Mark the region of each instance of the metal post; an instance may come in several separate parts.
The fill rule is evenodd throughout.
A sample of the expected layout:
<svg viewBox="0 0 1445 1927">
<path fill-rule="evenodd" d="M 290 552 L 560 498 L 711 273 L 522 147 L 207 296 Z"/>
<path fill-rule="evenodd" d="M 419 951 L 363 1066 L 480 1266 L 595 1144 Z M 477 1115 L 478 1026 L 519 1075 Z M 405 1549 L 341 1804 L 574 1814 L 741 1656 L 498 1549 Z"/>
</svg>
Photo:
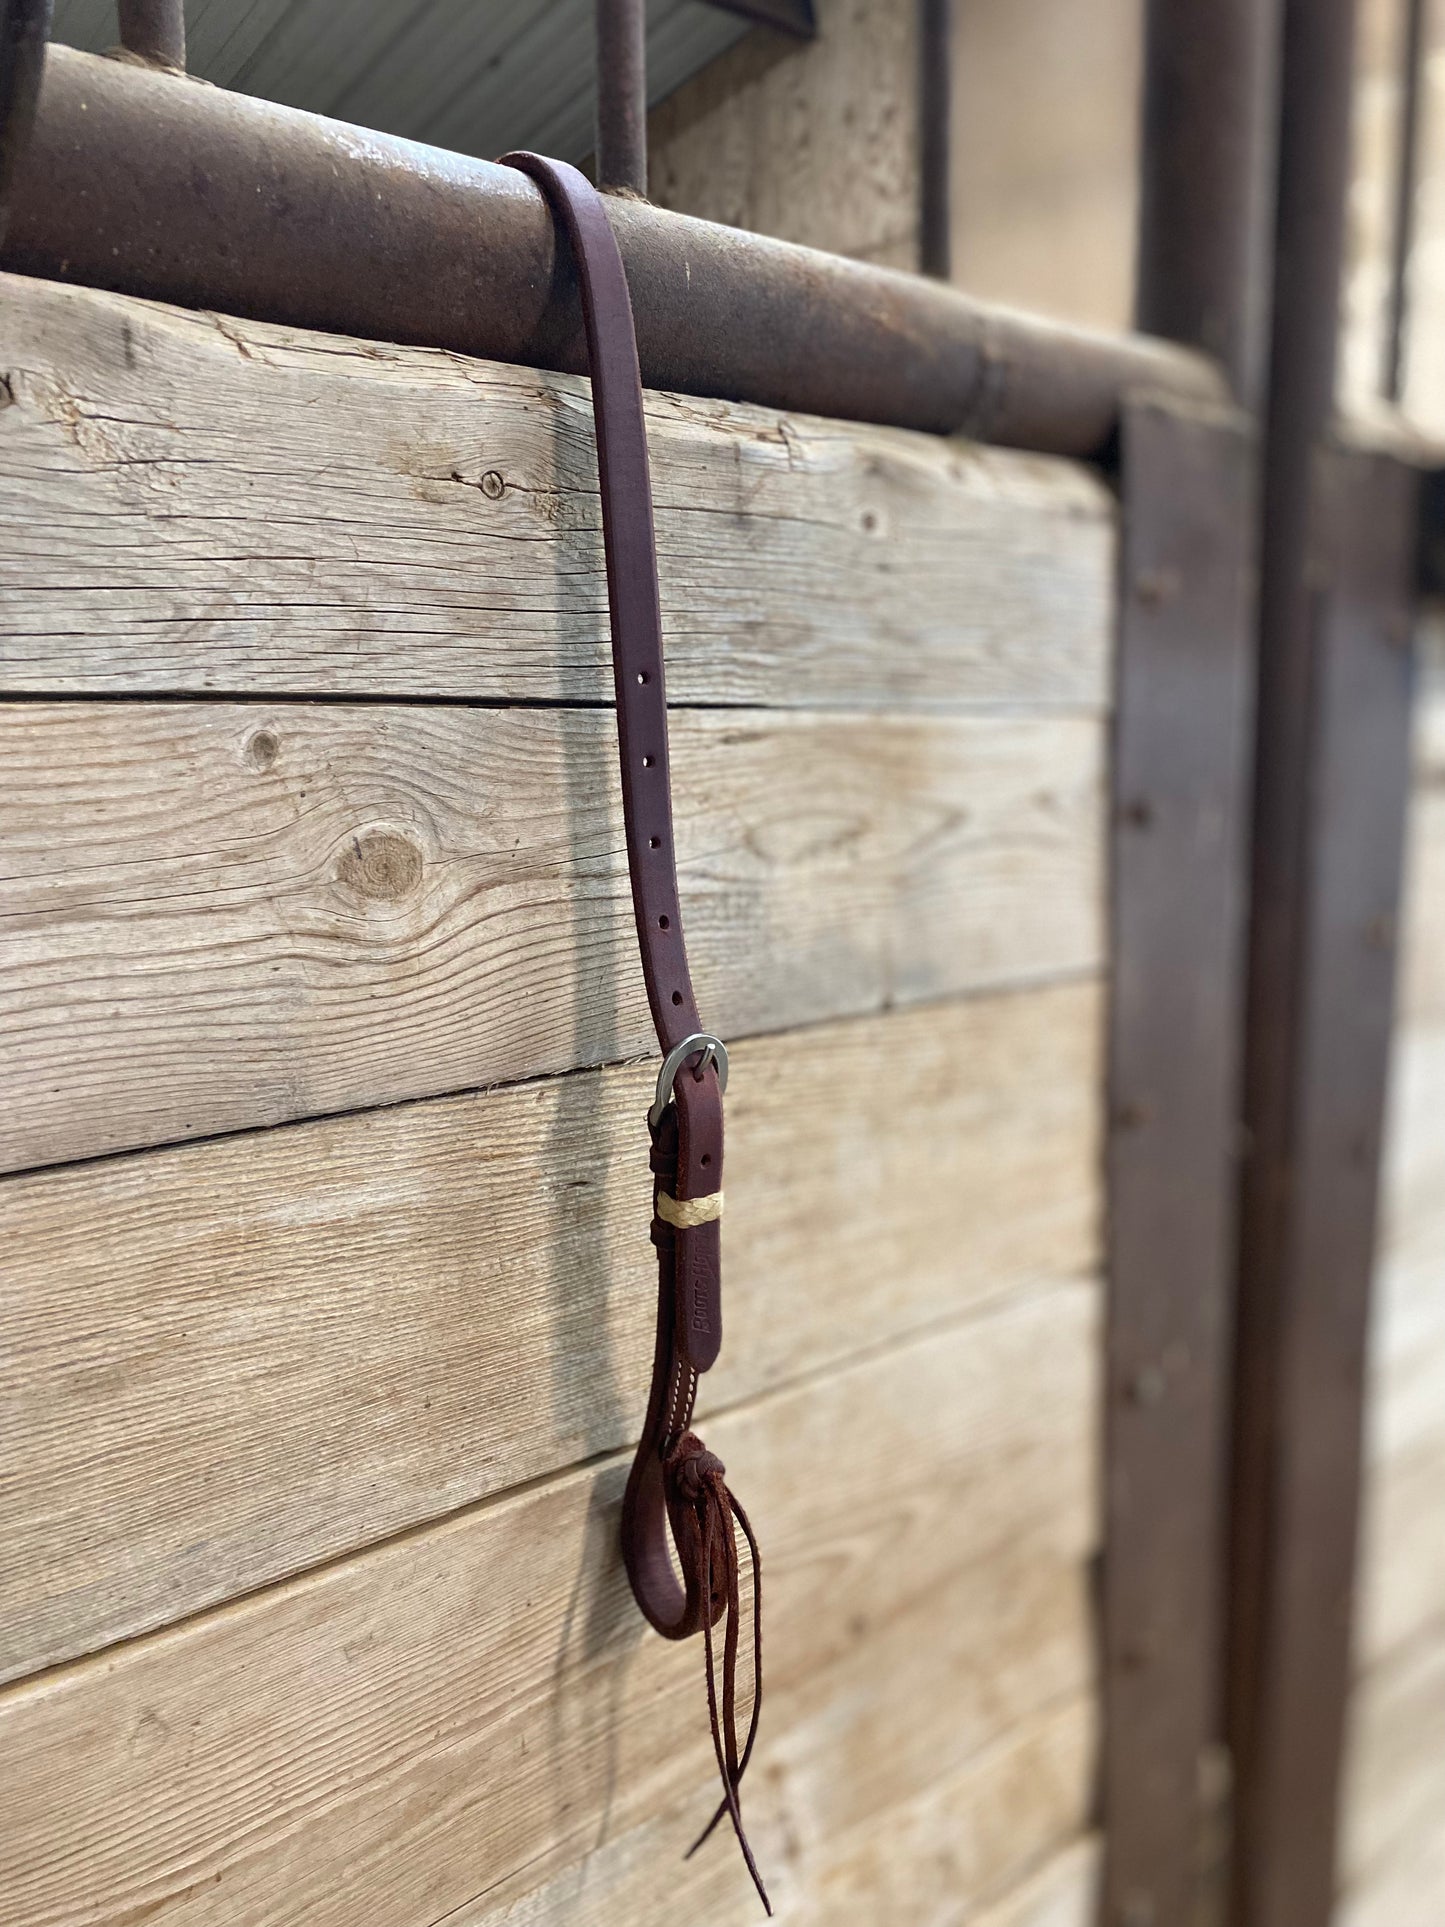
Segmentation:
<svg viewBox="0 0 1445 1927">
<path fill-rule="evenodd" d="M 920 266 L 923 273 L 945 281 L 951 276 L 951 208 L 953 9 L 952 0 L 919 0 L 920 224 Z"/>
<path fill-rule="evenodd" d="M 1426 0 L 1406 0 L 1406 23 L 1401 59 L 1401 106 L 1390 280 L 1388 289 L 1382 387 L 1385 398 L 1398 406 L 1403 396 L 1405 335 L 1408 301 L 1408 275 L 1415 230 L 1415 210 L 1425 47 Z"/>
<path fill-rule="evenodd" d="M 1244 1171 L 1236 1351 L 1228 1727 L 1235 1769 L 1233 1927 L 1325 1927 L 1332 1914 L 1340 1759 L 1349 1678 L 1364 1352 L 1391 976 L 1390 919 L 1399 885 L 1399 841 L 1407 777 L 1403 646 L 1415 540 L 1413 480 L 1400 463 L 1345 455 L 1331 448 L 1351 117 L 1355 0 L 1286 0 L 1271 364 L 1266 439 L 1245 1113 L 1249 1149 Z"/>
<path fill-rule="evenodd" d="M 1250 563 L 1255 519 L 1253 426 L 1240 410 L 1187 408 L 1145 397 L 1126 405 L 1121 434 L 1121 539 L 1112 800 L 1107 1173 L 1108 1213 L 1101 1675 L 1103 1729 L 1099 1781 L 1104 1857 L 1101 1927 L 1193 1927 L 1205 1882 L 1219 1883 L 1203 1848 L 1217 1833 L 1210 1771 L 1219 1728 L 1220 1566 L 1229 1315 L 1231 1301 L 1253 606 Z"/>
<path fill-rule="evenodd" d="M 646 22 L 644 0 L 596 0 L 596 121 L 595 164 L 597 185 L 605 191 L 631 193 L 645 197 L 647 189 L 647 123 Z"/>
<path fill-rule="evenodd" d="M 1281 0 L 1147 0 L 1136 324 L 1144 331 L 1198 347 L 1224 365 L 1237 400 L 1253 410 L 1261 403 L 1267 344 L 1277 58 Z"/>
<path fill-rule="evenodd" d="M 1110 1095 L 1100 1798 L 1105 1854 L 1099 1919 L 1104 1927 L 1186 1927 L 1204 1917 L 1224 1882 L 1220 1739 L 1225 1609 L 1220 1580 L 1226 1513 L 1253 657 L 1258 441 L 1248 415 L 1153 407 L 1144 398 L 1126 407 L 1119 447 L 1122 533 L 1111 887 Z M 1205 350 L 1222 362 L 1237 402 L 1257 408 L 1265 361 L 1278 0 L 1150 0 L 1147 16 L 1137 316 L 1142 327 Z"/>
<path fill-rule="evenodd" d="M 1231 1725 L 1236 1781 L 1231 1927 L 1326 1927 L 1335 1919 L 1340 1772 L 1350 1687 L 1367 1342 L 1410 757 L 1411 637 L 1420 475 L 1399 457 L 1339 446 L 1316 449 L 1306 561 L 1310 671 L 1301 795 L 1307 801 L 1297 862 L 1291 975 L 1255 984 L 1249 1040 L 1257 1139 L 1247 1178 L 1239 1329 Z M 1266 1077 L 1283 1083 L 1284 1128 L 1260 1101 Z M 1269 906 L 1255 904 L 1256 940 Z M 1261 737 L 1263 765 L 1279 744 Z M 1267 1059 L 1285 1057 L 1284 1077 Z"/>
<path fill-rule="evenodd" d="M 34 125 L 44 69 L 52 12 L 52 0 L 0 0 L 0 245 L 4 240 L 8 224 L 12 186 Z"/>
<path fill-rule="evenodd" d="M 129 52 L 153 65 L 184 71 L 186 63 L 184 0 L 117 0 L 117 6 L 121 44 Z"/>
</svg>

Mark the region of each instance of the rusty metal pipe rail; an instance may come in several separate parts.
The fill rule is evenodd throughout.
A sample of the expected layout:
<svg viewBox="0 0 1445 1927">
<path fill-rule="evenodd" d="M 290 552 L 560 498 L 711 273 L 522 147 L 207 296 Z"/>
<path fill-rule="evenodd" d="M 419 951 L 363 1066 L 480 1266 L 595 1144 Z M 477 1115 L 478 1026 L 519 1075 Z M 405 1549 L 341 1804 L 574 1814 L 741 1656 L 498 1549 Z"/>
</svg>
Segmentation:
<svg viewBox="0 0 1445 1927">
<path fill-rule="evenodd" d="M 516 172 L 217 89 L 189 79 L 52 46 L 31 143 L 16 177 L 11 228 L 0 268 L 264 319 L 572 371 L 584 366 L 575 282 L 537 189 Z M 974 302 L 948 287 L 618 199 L 612 212 L 635 298 L 643 375 L 649 386 L 936 432 L 962 432 L 996 443 L 1077 456 L 1095 456 L 1110 442 L 1124 394 L 1145 389 L 1210 400 L 1225 392 L 1218 370 L 1194 352 L 1140 338 L 1087 333 Z"/>
</svg>

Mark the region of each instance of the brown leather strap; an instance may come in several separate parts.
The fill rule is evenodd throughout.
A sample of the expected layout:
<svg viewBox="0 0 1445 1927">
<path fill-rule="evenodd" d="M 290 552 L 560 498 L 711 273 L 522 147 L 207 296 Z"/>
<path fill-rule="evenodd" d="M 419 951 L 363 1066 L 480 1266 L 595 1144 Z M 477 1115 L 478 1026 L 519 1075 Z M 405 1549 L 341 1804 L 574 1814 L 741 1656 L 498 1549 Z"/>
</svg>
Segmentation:
<svg viewBox="0 0 1445 1927">
<path fill-rule="evenodd" d="M 761 1697 L 760 1567 L 752 1529 L 726 1484 L 721 1463 L 688 1431 L 698 1376 L 716 1362 L 721 1342 L 720 1222 L 699 1201 L 721 1197 L 723 1174 L 722 1084 L 716 1061 L 702 1048 L 684 1057 L 667 1098 L 650 1117 L 654 1182 L 653 1240 L 659 1255 L 657 1336 L 648 1411 L 623 1502 L 623 1557 L 639 1607 L 658 1632 L 673 1640 L 704 1632 L 710 1716 L 725 1800 L 702 1838 L 726 1811 L 766 1909 L 772 1911 L 742 1830 L 737 1791 L 753 1746 Z M 593 393 L 628 860 L 640 954 L 651 1012 L 664 1058 L 704 1032 L 690 979 L 676 879 L 659 591 L 643 403 L 630 298 L 621 258 L 601 197 L 581 173 L 566 164 L 521 151 L 503 159 L 536 180 L 558 217 L 578 269 Z M 737 1748 L 735 1700 L 739 1583 L 735 1522 L 746 1537 L 755 1571 L 754 1702 L 747 1743 Z M 712 1628 L 727 1616 L 721 1703 L 716 1689 Z"/>
</svg>

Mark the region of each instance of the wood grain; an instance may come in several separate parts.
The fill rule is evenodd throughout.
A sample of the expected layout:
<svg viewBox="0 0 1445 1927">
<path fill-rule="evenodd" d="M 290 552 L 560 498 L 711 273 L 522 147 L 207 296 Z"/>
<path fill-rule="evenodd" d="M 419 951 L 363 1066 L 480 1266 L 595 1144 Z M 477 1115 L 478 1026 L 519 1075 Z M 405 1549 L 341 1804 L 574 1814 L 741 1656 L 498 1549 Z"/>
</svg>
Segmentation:
<svg viewBox="0 0 1445 1927">
<path fill-rule="evenodd" d="M 1370 1343 L 1369 1454 L 1359 1616 L 1340 1912 L 1342 1927 L 1435 1927 L 1445 1911 L 1445 1761 L 1439 1739 L 1445 1728 L 1445 964 L 1445 688 L 1438 638 L 1423 645 L 1404 915 L 1401 1007 L 1393 1051 L 1384 1217 Z"/>
<path fill-rule="evenodd" d="M 597 711 L 328 705 L 42 703 L 0 706 L 8 802 L 0 828 L 0 929 L 8 964 L 0 996 L 0 1167 L 31 1166 L 558 1071 L 652 1049 L 628 891 L 611 719 Z M 704 1016 L 726 1039 L 991 986 L 1094 969 L 1101 959 L 1101 725 L 1079 718 L 1001 720 L 686 712 L 672 726 L 680 882 L 693 971 Z"/>
<path fill-rule="evenodd" d="M 1415 770 L 1407 843 L 1406 902 L 1401 993 L 1402 1021 L 1445 1023 L 1445 659 L 1438 665 L 1427 656 L 1423 693 L 1416 725 Z"/>
<path fill-rule="evenodd" d="M 1097 1917 L 1100 1841 L 1096 1836 L 1083 1835 L 997 1904 L 976 1916 L 969 1927 L 1090 1927 Z"/>
<path fill-rule="evenodd" d="M 612 701 L 612 685 L 588 384 L 432 351 L 372 344 L 166 308 L 107 293 L 0 276 L 0 510 L 9 534 L 0 563 L 0 690 L 105 693 L 220 691 Z M 1056 705 L 1100 711 L 1108 697 L 1114 509 L 1099 480 L 1064 463 L 920 435 L 795 417 L 725 403 L 652 395 L 649 410 L 670 696 L 675 703 Z"/>
<path fill-rule="evenodd" d="M 1020 1725 L 977 1763 L 929 1788 L 925 1794 L 866 1822 L 847 1836 L 842 1850 L 814 1875 L 795 1915 L 801 1927 L 835 1927 L 848 1922 L 867 1927 L 890 1921 L 921 1927 L 959 1922 L 1002 1892 L 1017 1901 L 1035 1886 L 1034 1868 L 1053 1859 L 1078 1830 L 1088 1810 L 1095 1724 L 1091 1702 L 1079 1699 L 1047 1719 Z"/>
<path fill-rule="evenodd" d="M 694 1816 L 712 1801 L 698 1652 L 644 1635 L 615 1553 L 621 1460 L 552 1480 L 172 1629 L 7 1689 L 0 1697 L 0 1743 L 7 1765 L 6 1825 L 0 1836 L 0 1921 L 23 1927 L 92 1921 L 354 1924 L 362 1894 L 368 1927 L 421 1927 L 489 1892 L 540 1884 L 656 1809 L 658 1798 L 697 1787 Z M 767 1563 L 769 1705 L 750 1808 L 759 1846 L 788 1890 L 788 1838 L 823 1792 L 848 1824 L 942 1782 L 1020 1721 L 1085 1691 L 1090 1667 L 1082 1581 L 1093 1525 L 1098 1288 L 1086 1283 L 1029 1293 L 842 1371 L 717 1417 L 708 1432 L 760 1527 Z M 715 1842 L 715 1877 L 741 1894 L 742 1867 Z"/>
<path fill-rule="evenodd" d="M 1361 1563 L 1362 1612 L 1357 1644 L 1361 1666 L 1374 1665 L 1445 1613 L 1445 1285 L 1445 1025 L 1405 1022 L 1395 1040 L 1383 1227 L 1371 1326 L 1366 1511 Z"/>
<path fill-rule="evenodd" d="M 1032 1881 L 1032 1871 L 1077 1833 L 1087 1801 L 1092 1709 L 1083 1698 L 1070 1698 L 1061 1707 L 1017 1722 L 994 1744 L 913 1796 L 872 1811 L 837 1833 L 839 1793 L 850 1806 L 864 1788 L 875 1798 L 877 1761 L 856 1772 L 851 1749 L 843 1771 L 828 1773 L 850 1719 L 831 1720 L 820 1702 L 818 1718 L 788 1734 L 785 1747 L 790 1826 L 777 1836 L 769 1869 L 786 1868 L 784 1896 L 776 1912 L 793 1927 L 875 1927 L 880 1922 L 936 1927 L 974 1917 L 974 1908 Z M 676 1864 L 676 1841 L 686 1832 L 694 1790 L 588 1851 L 585 1862 L 512 1899 L 507 1884 L 449 1918 L 448 1927 L 542 1927 L 579 1919 L 628 1927 L 734 1927 L 748 1917 L 749 1901 L 709 1856 Z"/>
<path fill-rule="evenodd" d="M 1337 1927 L 1438 1927 L 1445 1890 L 1445 1833 L 1436 1828 L 1415 1834 L 1395 1846 L 1386 1864 L 1370 1871 L 1362 1883 L 1346 1887 L 1339 1900 L 1336 1915 Z"/>
<path fill-rule="evenodd" d="M 0 1186 L 7 1287 L 0 1305 L 0 1403 L 10 1416 L 9 1478 L 0 1489 L 0 1678 L 90 1650 L 630 1440 L 645 1406 L 653 1305 L 645 1128 L 653 1070 L 638 1065 L 12 1179 Z M 1094 1271 L 1099 1259 L 1096 1081 L 1102 1012 L 1097 987 L 1085 984 L 962 1002 L 739 1045 L 728 1096 L 727 1345 L 702 1407 L 726 1405 L 1024 1286 Z"/>
<path fill-rule="evenodd" d="M 1445 1463 L 1445 1422 L 1440 1401 L 1445 1397 L 1445 1344 L 1412 1361 L 1415 1388 L 1435 1399 L 1435 1423 L 1400 1448 L 1371 1465 L 1363 1538 L 1360 1625 L 1357 1634 L 1357 1655 L 1366 1692 L 1374 1670 L 1415 1641 L 1432 1639 L 1445 1648 L 1445 1495 L 1442 1491 L 1442 1467 Z"/>
<path fill-rule="evenodd" d="M 1352 1709 L 1353 1740 L 1346 1806 L 1348 1816 L 1343 1871 L 1345 1883 L 1361 1887 L 1386 1875 L 1394 1859 L 1412 1856 L 1423 1843 L 1440 1837 L 1445 1804 L 1445 1754 L 1439 1738 L 1445 1729 L 1445 1624 L 1445 1620 L 1365 1676 Z"/>
</svg>

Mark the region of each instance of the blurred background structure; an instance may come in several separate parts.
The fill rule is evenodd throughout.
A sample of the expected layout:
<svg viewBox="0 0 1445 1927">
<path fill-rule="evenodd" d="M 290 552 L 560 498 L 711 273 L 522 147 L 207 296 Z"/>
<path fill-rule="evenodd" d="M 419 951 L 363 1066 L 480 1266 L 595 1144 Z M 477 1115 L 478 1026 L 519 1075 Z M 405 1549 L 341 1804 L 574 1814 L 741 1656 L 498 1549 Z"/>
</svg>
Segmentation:
<svg viewBox="0 0 1445 1927">
<path fill-rule="evenodd" d="M 920 265 L 921 11 L 914 0 L 786 0 L 770 9 L 783 22 L 817 16 L 814 41 L 754 25 L 762 7 L 708 0 L 650 0 L 647 43 L 652 197 L 665 207 L 904 269 Z M 1124 328 L 1132 317 L 1144 20 L 1141 0 L 956 0 L 951 30 L 952 138 L 948 165 L 952 274 L 976 296 L 1103 328 Z M 593 151 L 592 0 L 192 0 L 185 13 L 188 69 L 219 85 L 486 159 L 523 144 L 583 164 Z M 1431 0 L 1359 0 L 1342 381 L 1348 405 L 1366 409 L 1392 387 L 1393 282 L 1401 265 L 1407 285 L 1396 397 L 1412 422 L 1445 434 L 1445 22 Z M 55 0 L 53 37 L 98 53 L 117 42 L 114 0 Z M 1401 164 L 1410 92 L 1418 97 L 1408 191 L 1402 197 Z M 838 193 L 835 166 L 848 156 L 848 192 Z"/>
</svg>

